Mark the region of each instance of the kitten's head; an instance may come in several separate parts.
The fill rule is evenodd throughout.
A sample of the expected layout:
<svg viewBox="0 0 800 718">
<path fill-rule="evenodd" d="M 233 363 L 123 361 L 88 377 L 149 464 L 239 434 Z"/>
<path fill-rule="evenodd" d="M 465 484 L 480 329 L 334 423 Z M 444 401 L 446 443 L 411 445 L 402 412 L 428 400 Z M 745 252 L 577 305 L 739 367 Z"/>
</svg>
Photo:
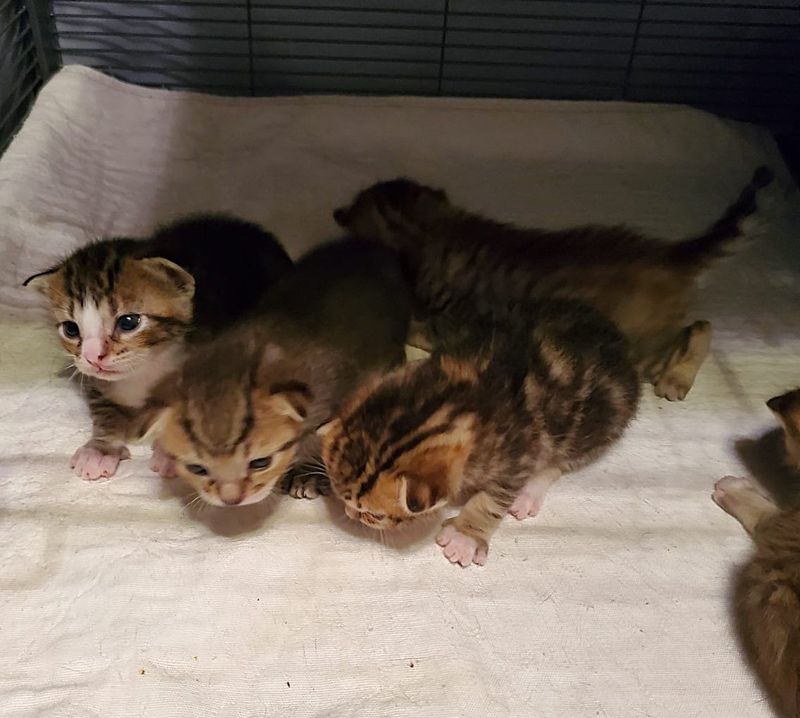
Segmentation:
<svg viewBox="0 0 800 718">
<path fill-rule="evenodd" d="M 787 464 L 800 470 L 800 388 L 768 400 L 766 405 L 777 417 L 783 428 Z"/>
<path fill-rule="evenodd" d="M 445 192 L 416 183 L 412 180 L 401 178 L 375 184 L 359 193 L 351 204 L 334 210 L 334 219 L 342 227 L 358 237 L 366 239 L 378 239 L 397 249 L 405 249 L 403 240 L 408 235 L 423 232 L 453 209 Z"/>
<path fill-rule="evenodd" d="M 108 381 L 124 379 L 145 366 L 155 348 L 166 347 L 183 338 L 190 327 L 195 284 L 193 277 L 179 266 L 163 258 L 133 258 L 123 251 L 132 245 L 130 240 L 106 240 L 83 247 L 55 268 L 29 277 L 24 284 L 42 293 L 47 299 L 63 346 L 73 358 L 75 367 L 84 374 Z"/>
<path fill-rule="evenodd" d="M 307 385 L 299 381 L 275 380 L 275 373 L 269 371 L 271 361 L 246 343 L 230 342 L 223 335 L 215 340 L 208 351 L 200 350 L 191 356 L 182 369 L 175 389 L 156 425 L 155 433 L 162 448 L 175 457 L 177 474 L 193 487 L 206 502 L 218 506 L 243 506 L 259 502 L 269 495 L 278 481 L 292 465 L 300 443 L 308 433 L 304 425 L 312 395 Z"/>
<path fill-rule="evenodd" d="M 391 529 L 430 513 L 447 503 L 452 486 L 460 475 L 473 444 L 473 415 L 457 411 L 447 398 L 437 393 L 435 369 L 427 360 L 407 366 L 360 389 L 338 417 L 320 429 L 323 439 L 322 457 L 335 495 L 344 502 L 346 515 L 372 528 Z"/>
</svg>

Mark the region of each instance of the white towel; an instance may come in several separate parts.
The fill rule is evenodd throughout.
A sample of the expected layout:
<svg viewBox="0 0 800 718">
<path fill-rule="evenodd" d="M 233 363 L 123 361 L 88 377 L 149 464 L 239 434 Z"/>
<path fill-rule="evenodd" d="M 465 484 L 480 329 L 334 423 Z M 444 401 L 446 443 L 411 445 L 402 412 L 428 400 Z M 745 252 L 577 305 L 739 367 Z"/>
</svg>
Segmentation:
<svg viewBox="0 0 800 718">
<path fill-rule="evenodd" d="M 452 99 L 321 97 L 229 99 L 132 87 L 79 67 L 68 67 L 49 82 L 0 165 L 0 329 L 0 715 L 63 717 L 262 717 L 650 717 L 758 718 L 770 712 L 738 649 L 729 608 L 731 577 L 750 549 L 739 525 L 710 502 L 710 489 L 719 476 L 747 472 L 735 448 L 736 439 L 757 438 L 775 427 L 763 400 L 800 382 L 799 197 L 767 132 L 684 107 L 640 104 Z M 405 174 L 447 188 L 454 202 L 511 221 L 554 228 L 589 222 L 626 222 L 671 239 L 702 229 L 720 214 L 761 162 L 777 171 L 765 235 L 708 274 L 693 318 L 709 318 L 716 328 L 713 351 L 686 402 L 672 405 L 647 394 L 639 417 L 620 444 L 600 462 L 555 484 L 539 518 L 520 523 L 508 518 L 496 533 L 486 567 L 461 570 L 448 565 L 428 533 L 409 545 L 390 547 L 353 528 L 325 501 L 276 500 L 269 506 L 187 513 L 176 487 L 149 474 L 144 447 L 110 481 L 89 483 L 70 475 L 68 456 L 90 433 L 87 412 L 72 388 L 54 374 L 61 360 L 53 329 L 32 310 L 37 300 L 18 283 L 94 236 L 147 234 L 154 225 L 194 210 L 226 210 L 260 222 L 279 236 L 294 255 L 337 233 L 330 211 L 373 180 Z"/>
</svg>

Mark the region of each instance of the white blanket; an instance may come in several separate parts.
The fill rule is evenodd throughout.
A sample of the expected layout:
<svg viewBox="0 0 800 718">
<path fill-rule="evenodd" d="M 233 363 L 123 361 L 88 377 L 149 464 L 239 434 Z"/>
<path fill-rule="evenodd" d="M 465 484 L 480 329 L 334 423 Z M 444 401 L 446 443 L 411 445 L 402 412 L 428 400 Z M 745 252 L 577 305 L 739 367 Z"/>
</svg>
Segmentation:
<svg viewBox="0 0 800 718">
<path fill-rule="evenodd" d="M 83 68 L 69 67 L 50 81 L 0 165 L 0 307 L 3 313 L 0 364 L 0 715 L 63 717 L 434 716 L 759 718 L 770 712 L 738 649 L 728 605 L 733 571 L 750 550 L 744 532 L 708 498 L 717 477 L 747 472 L 733 444 L 774 428 L 763 400 L 800 382 L 799 198 L 767 132 L 681 106 L 452 99 L 320 97 L 228 99 L 131 87 Z M 94 236 L 147 233 L 155 224 L 194 210 L 227 210 L 261 222 L 284 241 L 293 255 L 337 233 L 330 211 L 366 183 L 403 174 L 446 187 L 455 202 L 511 221 L 554 227 L 594 221 L 627 222 L 672 239 L 700 229 L 716 218 L 762 161 L 778 172 L 765 235 L 707 275 L 696 314 L 715 323 L 714 349 L 686 403 L 656 401 L 648 387 L 639 418 L 607 458 L 554 486 L 540 517 L 521 523 L 508 518 L 497 532 L 486 567 L 461 570 L 446 563 L 429 534 L 394 548 L 348 526 L 332 504 L 281 499 L 264 506 L 191 513 L 178 489 L 149 473 L 143 447 L 107 482 L 87 483 L 71 475 L 67 460 L 89 434 L 88 414 L 72 387 L 54 374 L 62 359 L 51 327 L 33 316 L 34 299 L 18 283 Z"/>
</svg>

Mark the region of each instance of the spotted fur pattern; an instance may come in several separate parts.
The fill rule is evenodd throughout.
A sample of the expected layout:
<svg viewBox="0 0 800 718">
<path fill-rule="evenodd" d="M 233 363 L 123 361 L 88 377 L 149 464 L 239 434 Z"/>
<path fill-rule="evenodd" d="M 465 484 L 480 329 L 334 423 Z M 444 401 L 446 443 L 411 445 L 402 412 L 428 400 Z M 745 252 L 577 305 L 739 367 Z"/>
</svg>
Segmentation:
<svg viewBox="0 0 800 718">
<path fill-rule="evenodd" d="M 760 167 L 749 184 L 718 221 L 700 236 L 676 244 L 649 238 L 625 226 L 586 226 L 557 231 L 526 229 L 496 222 L 453 206 L 444 192 L 403 179 L 379 183 L 361 192 L 350 206 L 337 209 L 334 216 L 338 223 L 356 235 L 380 241 L 400 251 L 414 283 L 420 317 L 428 322 L 428 346 L 437 343 L 443 327 L 450 334 L 453 326 L 468 327 L 475 315 L 502 315 L 509 304 L 525 303 L 543 297 L 563 297 L 587 302 L 611 319 L 631 339 L 634 358 L 643 377 L 654 384 L 657 395 L 672 399 L 684 399 L 708 351 L 710 328 L 706 321 L 683 329 L 694 281 L 700 272 L 727 250 L 731 242 L 743 233 L 742 220 L 756 211 L 756 191 L 771 181 L 771 172 Z"/>
<path fill-rule="evenodd" d="M 229 217 L 201 216 L 181 220 L 156 232 L 149 240 L 121 238 L 101 240 L 82 247 L 56 267 L 27 279 L 26 284 L 46 295 L 62 345 L 83 378 L 93 422 L 93 438 L 72 457 L 73 468 L 86 479 L 112 475 L 120 459 L 127 457 L 126 442 L 141 437 L 141 418 L 149 415 L 148 403 L 155 387 L 180 365 L 186 341 L 216 331 L 251 310 L 269 285 L 291 268 L 291 261 L 273 237 L 254 225 Z"/>
<path fill-rule="evenodd" d="M 348 515 L 376 528 L 391 529 L 447 503 L 462 504 L 461 512 L 439 538 L 449 559 L 463 565 L 485 561 L 490 535 L 532 481 L 540 494 L 558 475 L 589 462 L 611 445 L 621 434 L 635 412 L 639 395 L 639 379 L 629 360 L 627 341 L 610 322 L 588 307 L 570 301 L 556 300 L 534 304 L 522 324 L 501 326 L 480 348 L 464 346 L 455 353 L 434 353 L 430 359 L 411 364 L 361 389 L 332 423 L 324 428 L 323 456 L 334 492 L 345 504 Z M 448 555 L 449 544 L 455 541 L 470 547 Z"/>
</svg>

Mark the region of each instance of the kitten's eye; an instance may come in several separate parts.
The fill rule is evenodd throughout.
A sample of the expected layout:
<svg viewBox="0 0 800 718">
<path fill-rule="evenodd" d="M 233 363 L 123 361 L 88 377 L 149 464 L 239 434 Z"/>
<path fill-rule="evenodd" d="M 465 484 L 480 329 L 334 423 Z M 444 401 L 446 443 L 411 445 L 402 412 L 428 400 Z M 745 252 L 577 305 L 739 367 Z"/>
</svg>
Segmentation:
<svg viewBox="0 0 800 718">
<path fill-rule="evenodd" d="M 262 457 L 253 460 L 249 462 L 249 468 L 252 470 L 263 470 L 268 468 L 272 463 L 272 457 Z"/>
<path fill-rule="evenodd" d="M 116 324 L 117 328 L 121 331 L 126 332 L 132 331 L 138 327 L 141 321 L 141 316 L 138 314 L 125 314 L 118 317 Z"/>
<path fill-rule="evenodd" d="M 207 468 L 201 465 L 197 464 L 187 464 L 186 469 L 192 473 L 199 476 L 204 476 L 208 474 Z"/>
<path fill-rule="evenodd" d="M 71 339 L 80 338 L 80 329 L 77 323 L 73 321 L 64 321 L 61 325 L 61 329 L 65 337 Z"/>
</svg>

